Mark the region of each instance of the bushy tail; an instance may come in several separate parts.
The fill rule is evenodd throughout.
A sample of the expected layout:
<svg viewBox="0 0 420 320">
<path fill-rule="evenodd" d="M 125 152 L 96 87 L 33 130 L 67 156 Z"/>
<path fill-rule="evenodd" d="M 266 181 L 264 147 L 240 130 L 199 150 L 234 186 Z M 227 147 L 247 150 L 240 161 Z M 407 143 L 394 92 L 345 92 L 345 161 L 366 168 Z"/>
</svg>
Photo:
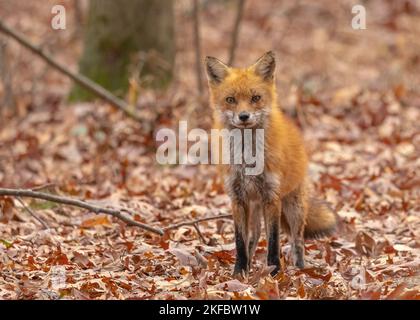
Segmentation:
<svg viewBox="0 0 420 320">
<path fill-rule="evenodd" d="M 326 236 L 330 236 L 335 230 L 337 223 L 337 218 L 334 212 L 330 208 L 326 202 L 316 199 L 311 198 L 309 202 L 309 206 L 306 224 L 304 232 L 304 237 L 307 239 L 311 239 L 318 238 Z"/>
</svg>

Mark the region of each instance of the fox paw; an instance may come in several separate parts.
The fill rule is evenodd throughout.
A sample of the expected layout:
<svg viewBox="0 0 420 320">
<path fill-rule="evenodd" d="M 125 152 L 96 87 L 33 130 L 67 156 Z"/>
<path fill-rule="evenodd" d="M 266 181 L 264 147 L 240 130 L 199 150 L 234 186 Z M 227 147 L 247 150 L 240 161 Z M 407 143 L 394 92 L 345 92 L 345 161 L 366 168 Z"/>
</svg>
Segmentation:
<svg viewBox="0 0 420 320">
<path fill-rule="evenodd" d="M 240 267 L 241 266 L 235 265 L 232 275 L 232 277 L 239 280 L 243 280 L 247 279 L 249 272 L 248 270 Z"/>
<path fill-rule="evenodd" d="M 271 265 L 269 267 L 274 269 L 270 272 L 270 275 L 273 277 L 277 275 L 281 270 L 281 266 L 279 265 Z"/>
<path fill-rule="evenodd" d="M 294 256 L 293 262 L 296 267 L 300 269 L 304 269 L 305 267 L 305 263 L 304 259 L 302 255 L 297 255 L 299 256 Z"/>
</svg>

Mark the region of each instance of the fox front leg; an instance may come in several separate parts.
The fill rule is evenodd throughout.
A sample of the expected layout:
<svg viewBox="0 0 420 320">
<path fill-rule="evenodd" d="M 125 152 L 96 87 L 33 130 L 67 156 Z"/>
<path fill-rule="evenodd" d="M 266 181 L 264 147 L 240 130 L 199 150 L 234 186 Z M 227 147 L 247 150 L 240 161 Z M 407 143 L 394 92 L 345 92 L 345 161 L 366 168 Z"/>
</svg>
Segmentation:
<svg viewBox="0 0 420 320">
<path fill-rule="evenodd" d="M 264 218 L 265 222 L 266 236 L 268 241 L 267 260 L 267 266 L 274 266 L 274 270 L 270 273 L 273 277 L 279 272 L 281 268 L 280 259 L 280 222 L 281 206 L 281 202 L 277 201 L 277 202 L 266 204 L 264 208 Z"/>
<path fill-rule="evenodd" d="M 248 210 L 247 206 L 243 204 L 239 204 L 235 203 L 233 206 L 233 214 L 235 229 L 236 258 L 233 274 L 234 277 L 242 277 L 248 274 L 249 270 L 249 241 L 248 214 Z"/>
<path fill-rule="evenodd" d="M 252 260 L 260 237 L 261 231 L 261 220 L 262 212 L 262 207 L 259 203 L 255 203 L 250 207 L 249 218 L 250 233 L 248 253 L 249 261 L 249 269 L 251 269 Z"/>
<path fill-rule="evenodd" d="M 282 213 L 284 216 L 289 228 L 289 236 L 291 243 L 291 252 L 294 265 L 301 269 L 305 268 L 304 251 L 304 235 L 305 221 L 307 214 L 308 206 L 307 208 L 308 201 L 306 197 L 305 186 L 302 185 L 282 199 Z"/>
</svg>

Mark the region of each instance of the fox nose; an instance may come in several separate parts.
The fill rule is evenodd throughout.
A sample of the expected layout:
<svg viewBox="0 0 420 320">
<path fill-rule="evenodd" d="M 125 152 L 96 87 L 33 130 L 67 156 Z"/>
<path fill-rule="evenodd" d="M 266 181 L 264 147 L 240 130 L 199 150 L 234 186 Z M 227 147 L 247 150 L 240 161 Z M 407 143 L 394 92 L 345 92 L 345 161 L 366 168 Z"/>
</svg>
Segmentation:
<svg viewBox="0 0 420 320">
<path fill-rule="evenodd" d="M 239 115 L 239 119 L 244 122 L 248 120 L 250 118 L 250 114 L 248 112 L 242 111 Z"/>
</svg>

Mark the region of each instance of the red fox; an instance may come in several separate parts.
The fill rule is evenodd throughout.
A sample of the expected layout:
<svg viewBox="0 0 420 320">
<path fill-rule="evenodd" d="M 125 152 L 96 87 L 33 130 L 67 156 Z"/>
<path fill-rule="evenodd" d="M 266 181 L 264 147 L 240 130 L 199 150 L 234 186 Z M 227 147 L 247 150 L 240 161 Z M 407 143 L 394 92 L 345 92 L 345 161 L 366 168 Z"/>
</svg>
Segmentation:
<svg viewBox="0 0 420 320">
<path fill-rule="evenodd" d="M 274 78 L 275 64 L 275 55 L 271 51 L 266 53 L 248 68 L 236 68 L 230 67 L 214 57 L 207 57 L 205 62 L 210 92 L 210 100 L 214 113 L 215 127 L 225 129 L 264 129 L 264 168 L 262 173 L 254 176 L 244 174 L 245 165 L 237 164 L 222 165 L 221 170 L 224 180 L 225 188 L 232 201 L 232 210 L 235 228 L 236 259 L 233 275 L 241 277 L 248 274 L 252 258 L 259 240 L 261 226 L 260 219 L 264 217 L 267 240 L 267 265 L 273 267 L 272 276 L 280 272 L 280 227 L 288 234 L 291 245 L 292 260 L 297 267 L 304 268 L 304 239 L 331 235 L 337 223 L 335 215 L 325 202 L 313 198 L 310 194 L 307 178 L 307 156 L 301 135 L 297 127 L 283 115 L 278 104 Z"/>
</svg>

